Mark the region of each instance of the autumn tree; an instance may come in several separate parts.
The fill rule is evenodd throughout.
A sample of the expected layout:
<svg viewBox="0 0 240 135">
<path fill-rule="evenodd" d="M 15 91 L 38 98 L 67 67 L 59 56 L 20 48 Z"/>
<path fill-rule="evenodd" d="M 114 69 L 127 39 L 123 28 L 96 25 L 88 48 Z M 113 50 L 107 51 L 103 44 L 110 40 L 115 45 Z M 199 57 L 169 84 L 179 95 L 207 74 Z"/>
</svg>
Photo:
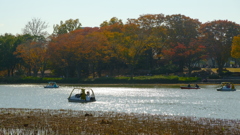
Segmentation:
<svg viewBox="0 0 240 135">
<path fill-rule="evenodd" d="M 221 74 L 223 70 L 223 68 L 225 64 L 231 56 L 231 52 L 232 48 L 231 49 L 233 37 L 239 35 L 240 33 L 240 25 L 230 21 L 224 20 L 215 20 L 217 21 L 208 22 L 202 25 L 200 31 L 201 31 L 201 35 L 203 42 L 204 46 L 205 46 L 208 53 L 209 57 L 213 59 L 217 62 L 219 73 Z"/>
<path fill-rule="evenodd" d="M 86 54 L 89 57 L 86 57 L 86 60 L 88 60 L 91 66 L 90 70 L 91 69 L 93 76 L 94 79 L 96 70 L 98 77 L 101 77 L 102 71 L 106 65 L 110 58 L 109 51 L 109 45 L 106 37 L 101 33 L 102 32 L 98 30 L 94 31 L 96 32 L 90 33 L 85 37 L 85 43 L 89 51 L 88 55 Z"/>
<path fill-rule="evenodd" d="M 240 36 L 234 36 L 233 39 L 232 45 L 231 56 L 234 58 L 240 58 Z"/>
<path fill-rule="evenodd" d="M 139 25 L 140 29 L 144 32 L 141 33 L 145 35 L 145 38 L 146 42 L 149 46 L 149 49 L 147 50 L 146 51 L 141 59 L 142 66 L 144 65 L 149 69 L 155 68 L 154 67 L 154 63 L 157 63 L 157 61 L 154 61 L 160 59 L 162 55 L 162 49 L 163 49 L 166 38 L 166 29 L 164 25 L 165 17 L 163 14 L 147 14 L 145 15 L 141 15 L 139 18 L 135 19 L 128 19 L 128 23 L 133 23 Z"/>
<path fill-rule="evenodd" d="M 100 29 L 102 34 L 107 38 L 109 46 L 109 55 L 110 59 L 108 63 L 108 67 L 110 71 L 110 75 L 113 75 L 114 70 L 117 70 L 117 74 L 121 73 L 120 72 L 120 67 L 121 69 L 124 65 L 125 66 L 124 62 L 121 60 L 117 54 L 117 45 L 120 43 L 117 41 L 121 41 L 121 37 L 123 29 L 124 24 L 123 24 L 122 20 L 115 17 L 114 17 L 109 20 L 110 21 L 105 21 L 100 25 L 101 27 Z"/>
<path fill-rule="evenodd" d="M 69 33 L 65 33 L 67 34 L 62 34 L 57 37 L 52 37 L 51 41 L 48 46 L 48 51 L 51 61 L 51 67 L 56 71 L 57 69 L 61 70 L 62 74 L 60 75 L 65 75 L 67 79 L 68 78 L 69 78 L 71 74 L 71 71 L 75 70 L 74 69 L 72 65 L 75 57 L 74 56 L 74 50 L 72 42 L 71 42 L 73 38 L 71 38 Z M 71 70 L 72 68 L 73 70 Z"/>
<path fill-rule="evenodd" d="M 89 65 L 89 60 L 94 54 L 91 49 L 94 48 L 91 44 L 93 43 L 88 41 L 89 40 L 87 36 L 91 33 L 98 30 L 98 28 L 85 28 L 83 29 L 78 29 L 73 31 L 69 33 L 62 34 L 56 37 L 52 37 L 52 40 L 49 45 L 49 49 L 50 55 L 52 62 L 53 68 L 57 67 L 63 70 L 64 74 L 67 78 L 74 76 L 76 72 L 79 79 L 81 77 L 81 73 L 85 68 L 83 68 Z M 98 41 L 93 41 L 96 42 Z M 89 68 L 88 66 L 87 69 Z"/>
<path fill-rule="evenodd" d="M 193 68 L 196 64 L 198 62 L 202 59 L 203 59 L 204 55 L 205 47 L 203 45 L 202 46 L 198 40 L 197 40 L 190 42 L 189 45 L 186 45 L 178 43 L 177 47 L 175 44 L 171 44 L 169 49 L 164 50 L 163 53 L 165 57 L 165 59 L 170 60 L 175 63 L 176 62 L 178 62 L 182 60 L 185 60 L 185 65 L 188 69 L 188 73 L 190 76 L 193 69 Z"/>
<path fill-rule="evenodd" d="M 28 65 L 30 70 L 32 69 L 34 73 L 34 76 L 38 76 L 37 75 L 38 70 L 41 70 L 42 76 L 43 76 L 46 65 L 47 56 L 46 52 L 47 46 L 47 40 L 48 32 L 45 30 L 48 28 L 48 24 L 40 19 L 38 18 L 34 18 L 26 24 L 24 30 L 23 28 L 23 32 L 26 36 L 26 34 L 32 35 L 31 36 L 32 39 L 27 40 L 27 41 L 19 46 L 17 52 L 16 50 L 16 54 L 18 54 L 18 57 L 23 58 Z M 29 75 L 31 72 L 32 71 L 29 71 Z"/>
<path fill-rule="evenodd" d="M 94 79 L 95 75 L 96 68 L 100 67 L 100 61 L 105 58 L 104 57 L 103 55 L 99 55 L 99 52 L 102 52 L 100 51 L 106 47 L 102 46 L 101 47 L 102 42 L 100 37 L 98 36 L 104 36 L 100 34 L 99 35 L 99 28 L 83 28 L 85 29 L 81 29 L 73 31 L 71 34 L 73 34 L 75 38 L 73 39 L 73 43 L 76 48 L 75 50 L 76 66 L 76 70 L 79 78 L 81 75 L 81 71 L 85 71 L 85 73 L 87 73 L 91 72 L 93 76 Z M 100 76 L 101 76 L 100 72 L 99 75 Z"/>
<path fill-rule="evenodd" d="M 22 58 L 28 67 L 29 69 L 29 75 L 31 75 L 31 71 L 33 71 L 34 74 L 32 75 L 37 76 L 38 71 L 40 70 L 41 72 L 42 78 L 44 74 L 45 69 L 46 71 L 46 66 L 48 57 L 46 51 L 47 53 L 47 48 L 46 46 L 47 42 L 43 39 L 46 39 L 42 36 L 37 36 L 39 37 L 33 36 L 30 37 L 30 38 L 18 46 L 15 52 L 13 53 L 15 54 L 20 58 Z"/>
<path fill-rule="evenodd" d="M 177 15 L 166 16 L 165 23 L 165 25 L 167 29 L 167 33 L 168 37 L 166 41 L 166 48 L 164 49 L 169 50 L 170 49 L 176 48 L 176 49 L 180 47 L 181 48 L 192 48 L 191 45 L 191 43 L 195 41 L 198 37 L 199 36 L 199 32 L 198 30 L 201 24 L 197 19 L 193 19 L 189 17 L 182 15 L 179 14 Z M 179 70 L 182 72 L 185 65 L 186 67 L 186 61 L 185 57 L 175 57 L 171 60 L 173 60 L 177 59 L 178 61 L 177 62 L 179 66 Z M 166 57 L 167 59 L 168 55 L 167 55 L 163 57 Z"/>
<path fill-rule="evenodd" d="M 144 34 L 143 33 L 143 32 L 137 24 L 130 23 L 124 25 L 122 34 L 118 34 L 119 37 L 115 39 L 117 39 L 118 40 L 113 49 L 120 59 L 128 65 L 131 76 L 131 79 L 133 79 L 134 71 L 135 67 L 138 62 L 140 57 L 148 48 L 148 44 Z"/>
</svg>

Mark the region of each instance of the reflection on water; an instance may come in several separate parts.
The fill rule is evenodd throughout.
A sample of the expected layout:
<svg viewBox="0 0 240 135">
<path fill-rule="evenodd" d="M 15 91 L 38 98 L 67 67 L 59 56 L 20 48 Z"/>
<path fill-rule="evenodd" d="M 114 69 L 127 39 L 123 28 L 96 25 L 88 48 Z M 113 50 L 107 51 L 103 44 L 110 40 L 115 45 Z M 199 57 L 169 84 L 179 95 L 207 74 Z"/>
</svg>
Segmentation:
<svg viewBox="0 0 240 135">
<path fill-rule="evenodd" d="M 177 88 L 145 88 L 103 87 L 92 87 L 95 93 L 96 98 L 96 102 L 81 104 L 83 103 L 73 103 L 66 101 L 73 87 L 61 87 L 57 89 L 44 89 L 42 85 L 0 85 L 0 108 L 30 108 L 53 109 L 70 109 L 74 110 L 97 111 L 109 111 L 133 113 L 145 113 L 169 115 L 189 116 L 204 117 L 227 119 L 240 119 L 239 111 L 240 109 L 240 91 L 230 92 L 222 92 L 216 91 L 216 86 L 213 85 L 205 87 L 199 90 L 184 90 Z"/>
</svg>

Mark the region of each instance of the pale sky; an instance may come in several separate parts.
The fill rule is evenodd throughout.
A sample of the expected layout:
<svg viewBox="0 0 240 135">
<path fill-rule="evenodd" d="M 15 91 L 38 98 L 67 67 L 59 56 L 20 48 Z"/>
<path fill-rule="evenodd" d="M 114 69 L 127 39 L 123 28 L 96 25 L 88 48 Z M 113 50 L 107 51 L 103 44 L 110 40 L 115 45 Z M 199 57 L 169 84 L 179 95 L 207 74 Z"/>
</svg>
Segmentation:
<svg viewBox="0 0 240 135">
<path fill-rule="evenodd" d="M 112 17 L 116 17 L 123 20 L 124 24 L 128 18 L 133 18 L 137 19 L 140 15 L 149 14 L 162 14 L 166 15 L 181 14 L 187 16 L 191 18 L 196 19 L 203 23 L 210 21 L 219 20 L 225 20 L 232 21 L 236 23 L 240 24 L 240 0 L 116 0 L 57 0 L 0 0 L 0 36 L 6 33 L 10 33 L 14 35 L 18 34 L 22 34 L 22 30 L 28 22 L 32 20 L 32 18 L 39 18 L 43 21 L 47 22 L 50 27 L 46 30 L 52 35 L 54 24 L 60 24 L 60 21 L 64 21 L 71 19 L 79 19 L 79 20 L 83 27 L 97 27 L 104 21 L 109 21 Z"/>
</svg>

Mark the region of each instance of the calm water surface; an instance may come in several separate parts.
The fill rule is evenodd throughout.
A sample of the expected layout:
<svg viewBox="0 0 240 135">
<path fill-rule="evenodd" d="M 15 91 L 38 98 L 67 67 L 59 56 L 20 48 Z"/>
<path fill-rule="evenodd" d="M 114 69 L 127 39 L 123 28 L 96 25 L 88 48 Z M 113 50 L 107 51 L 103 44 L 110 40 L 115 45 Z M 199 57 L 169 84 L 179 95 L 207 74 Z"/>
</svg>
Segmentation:
<svg viewBox="0 0 240 135">
<path fill-rule="evenodd" d="M 74 110 L 97 111 L 109 111 L 133 113 L 146 113 L 168 115 L 188 116 L 203 117 L 227 119 L 240 119 L 240 89 L 234 92 L 222 92 L 216 91 L 217 85 L 207 85 L 199 90 L 183 90 L 179 88 L 165 88 L 161 87 L 151 88 L 138 88 L 116 87 L 92 87 L 95 93 L 96 98 L 96 102 L 84 104 L 80 103 L 70 103 L 67 99 L 71 91 L 74 87 L 61 87 L 57 89 L 44 89 L 42 85 L 0 85 L 0 108 L 9 108 L 52 109 L 70 109 Z"/>
</svg>

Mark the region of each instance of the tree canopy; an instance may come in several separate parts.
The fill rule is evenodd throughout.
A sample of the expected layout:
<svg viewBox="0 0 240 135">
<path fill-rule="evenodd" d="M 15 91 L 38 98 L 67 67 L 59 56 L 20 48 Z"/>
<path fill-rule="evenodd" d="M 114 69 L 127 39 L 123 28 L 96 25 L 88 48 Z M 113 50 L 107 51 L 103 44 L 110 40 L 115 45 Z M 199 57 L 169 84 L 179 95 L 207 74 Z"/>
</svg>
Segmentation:
<svg viewBox="0 0 240 135">
<path fill-rule="evenodd" d="M 34 18 L 26 24 L 23 35 L 19 35 L 15 36 L 10 34 L 0 35 L 0 42 L 0 71 L 8 71 L 8 76 L 13 75 L 15 71 L 24 72 L 21 74 L 37 76 L 39 70 L 44 76 L 44 72 L 47 68 L 52 71 L 54 75 L 58 76 L 75 77 L 80 78 L 92 76 L 93 78 L 97 77 L 101 77 L 103 73 L 113 75 L 113 70 L 119 74 L 128 75 L 133 76 L 143 70 L 152 71 L 157 71 L 162 74 L 161 67 L 167 67 L 164 65 L 173 65 L 178 69 L 169 72 L 183 72 L 183 68 L 187 68 L 190 77 L 194 66 L 199 66 L 199 62 L 208 59 L 216 60 L 220 73 L 223 67 L 230 57 L 236 58 L 240 58 L 239 49 L 239 45 L 240 25 L 230 21 L 224 20 L 217 20 L 203 24 L 198 20 L 179 14 L 174 15 L 154 14 L 144 14 L 135 19 L 127 19 L 126 24 L 116 17 L 112 17 L 109 21 L 105 21 L 98 27 L 83 27 L 78 19 L 70 19 L 53 26 L 54 30 L 51 36 L 46 37 L 46 29 L 48 25 L 39 19 Z"/>
<path fill-rule="evenodd" d="M 61 21 L 60 20 L 60 24 L 57 24 L 53 26 L 54 31 L 53 32 L 54 35 L 58 35 L 68 33 L 77 29 L 80 29 L 82 24 L 78 21 L 80 20 L 78 19 L 73 20 L 75 19 L 71 19 L 67 20 L 65 22 Z"/>
</svg>

